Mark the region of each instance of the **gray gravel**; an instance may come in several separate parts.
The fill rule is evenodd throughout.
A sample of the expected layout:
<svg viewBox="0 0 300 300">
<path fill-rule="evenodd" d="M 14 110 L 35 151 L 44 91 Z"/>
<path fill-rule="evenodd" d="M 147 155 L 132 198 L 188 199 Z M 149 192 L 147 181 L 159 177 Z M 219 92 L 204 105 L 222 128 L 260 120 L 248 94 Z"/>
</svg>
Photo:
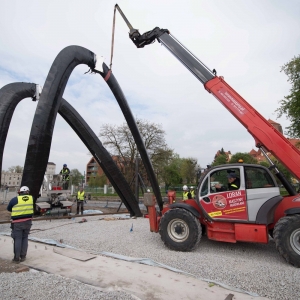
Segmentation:
<svg viewBox="0 0 300 300">
<path fill-rule="evenodd" d="M 148 258 L 192 274 L 196 277 L 213 280 L 272 299 L 281 300 L 286 299 L 293 300 L 300 299 L 300 270 L 286 263 L 284 259 L 278 254 L 273 239 L 267 245 L 261 244 L 239 243 L 233 244 L 210 241 L 204 236 L 201 240 L 199 247 L 192 252 L 178 252 L 172 251 L 165 247 L 158 234 L 149 232 L 148 219 L 134 219 L 106 221 L 97 217 L 89 217 L 87 223 L 77 223 L 81 219 L 71 220 L 62 220 L 34 222 L 31 236 L 36 237 L 53 239 L 58 241 L 62 238 L 64 243 L 74 247 L 94 252 L 105 251 L 132 257 Z M 9 232 L 9 225 L 0 225 L 0 232 Z M 133 231 L 130 230 L 133 225 Z"/>
<path fill-rule="evenodd" d="M 77 299 L 98 299 L 113 300 L 117 299 L 130 300 L 136 300 L 136 297 L 132 297 L 127 293 L 119 291 L 103 292 L 95 287 L 84 284 L 72 279 L 70 279 L 55 275 L 41 272 L 28 272 L 24 273 L 0 273 L 0 281 L 1 299 L 9 300 L 22 299 L 47 300 L 60 299 L 72 300 Z"/>
</svg>

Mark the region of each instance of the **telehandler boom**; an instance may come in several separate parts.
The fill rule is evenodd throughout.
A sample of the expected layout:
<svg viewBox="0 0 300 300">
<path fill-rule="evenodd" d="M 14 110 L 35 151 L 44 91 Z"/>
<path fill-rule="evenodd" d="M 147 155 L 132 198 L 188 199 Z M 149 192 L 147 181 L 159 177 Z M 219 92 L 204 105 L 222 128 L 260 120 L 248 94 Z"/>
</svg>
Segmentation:
<svg viewBox="0 0 300 300">
<path fill-rule="evenodd" d="M 179 251 L 189 251 L 194 249 L 200 241 L 202 232 L 206 232 L 209 239 L 219 241 L 235 243 L 239 241 L 261 243 L 268 243 L 269 235 L 273 237 L 278 251 L 287 261 L 296 267 L 300 267 L 300 196 L 289 182 L 273 163 L 267 154 L 269 152 L 280 160 L 294 176 L 300 179 L 300 152 L 278 131 L 244 99 L 231 87 L 226 83 L 222 76 L 217 76 L 216 71 L 211 70 L 170 34 L 169 30 L 156 27 L 152 30 L 142 34 L 132 27 L 116 3 L 115 9 L 119 11 L 130 29 L 129 36 L 138 49 L 152 43 L 156 40 L 167 48 L 204 86 L 207 91 L 215 96 L 222 105 L 243 125 L 254 138 L 256 145 L 262 152 L 270 164 L 269 169 L 262 166 L 241 163 L 223 165 L 208 169 L 199 182 L 195 199 L 188 200 L 163 206 L 151 193 L 145 193 L 144 202 L 148 209 L 151 232 L 159 232 L 165 245 L 171 249 Z M 290 195 L 282 197 L 280 193 L 280 188 L 274 177 L 273 172 Z M 238 184 L 234 190 L 228 182 L 228 177 L 238 178 Z M 218 188 L 214 183 L 219 182 Z M 159 210 L 155 207 L 157 202 Z"/>
</svg>

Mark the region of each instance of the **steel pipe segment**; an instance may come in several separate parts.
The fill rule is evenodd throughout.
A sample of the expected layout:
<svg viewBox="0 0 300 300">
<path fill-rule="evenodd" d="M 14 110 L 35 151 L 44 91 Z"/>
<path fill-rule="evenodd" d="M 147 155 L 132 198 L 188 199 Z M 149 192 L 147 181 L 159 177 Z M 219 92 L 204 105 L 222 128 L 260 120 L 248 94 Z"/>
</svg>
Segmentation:
<svg viewBox="0 0 300 300">
<path fill-rule="evenodd" d="M 30 97 L 34 97 L 36 93 L 36 84 L 32 83 L 27 83 L 17 82 L 15 83 L 11 83 L 6 85 L 0 89 L 0 170 L 2 170 L 2 166 L 4 147 L 6 140 L 8 131 L 14 111 L 19 102 L 25 98 Z M 0 185 L 1 183 L 1 177 L 0 179 Z"/>
<path fill-rule="evenodd" d="M 78 135 L 83 142 L 91 152 L 100 165 L 106 175 L 128 210 L 132 216 L 142 216 L 139 206 L 127 182 L 107 151 L 98 138 L 76 110 L 64 99 L 63 100 L 58 112 L 66 121 Z M 9 84 L 0 89 L 0 137 L 1 141 L 0 146 L 0 161 L 2 166 L 4 148 L 9 127 L 15 108 L 22 99 L 29 97 L 35 97 L 37 93 L 37 85 L 32 83 L 20 83 L 22 82 Z"/>
<path fill-rule="evenodd" d="M 87 49 L 79 46 L 70 46 L 63 49 L 56 57 L 51 67 L 45 82 L 36 110 L 30 134 L 27 150 L 22 181 L 22 185 L 30 186 L 33 197 L 37 198 L 43 179 L 44 174 L 46 169 L 49 157 L 54 127 L 57 113 L 62 101 L 62 96 L 69 78 L 74 68 L 80 64 L 87 64 L 92 70 L 95 66 L 95 54 Z"/>
<path fill-rule="evenodd" d="M 161 211 L 163 208 L 163 203 L 161 195 L 159 186 L 156 178 L 152 164 L 149 157 L 145 146 L 132 113 L 125 96 L 120 86 L 117 81 L 112 72 L 104 62 L 103 65 L 103 72 L 92 70 L 100 74 L 104 79 L 110 88 L 114 95 L 121 109 L 133 136 L 138 149 L 149 179 L 151 183 L 155 197 Z"/>
</svg>

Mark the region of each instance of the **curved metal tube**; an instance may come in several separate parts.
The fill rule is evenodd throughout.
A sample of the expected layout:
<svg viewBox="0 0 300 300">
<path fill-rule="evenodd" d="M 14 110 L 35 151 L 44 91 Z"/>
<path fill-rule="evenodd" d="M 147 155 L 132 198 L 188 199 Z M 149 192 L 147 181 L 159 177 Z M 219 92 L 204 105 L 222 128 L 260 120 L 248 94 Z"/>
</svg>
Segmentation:
<svg viewBox="0 0 300 300">
<path fill-rule="evenodd" d="M 62 99 L 62 103 L 59 109 L 58 113 L 62 116 L 78 135 L 97 160 L 104 172 L 108 178 L 128 210 L 132 216 L 141 216 L 142 214 L 135 198 L 127 182 L 107 151 L 103 146 L 101 142 L 88 125 L 77 112 L 66 100 Z M 1 162 L 0 169 L 2 169 L 3 152 L 9 127 L 15 107 L 23 99 L 29 97 L 34 97 L 36 90 L 36 85 L 32 83 L 13 83 L 7 85 L 0 89 L 0 164 Z"/>
<path fill-rule="evenodd" d="M 99 164 L 103 170 L 118 194 L 128 210 L 132 216 L 136 216 L 138 217 L 142 216 L 138 203 L 133 193 L 123 175 L 112 159 L 111 155 L 108 152 L 103 146 L 99 139 L 80 115 L 67 101 L 63 99 L 61 107 L 59 109 L 59 113 L 72 128 L 77 134 L 92 154 Z"/>
<path fill-rule="evenodd" d="M 11 83 L 6 85 L 0 89 L 0 170 L 2 170 L 2 166 L 4 147 L 6 140 L 8 131 L 11 121 L 15 108 L 19 102 L 25 98 L 29 97 L 33 97 L 35 95 L 36 87 L 35 83 L 24 83 L 19 82 L 15 83 Z M 1 184 L 1 177 L 0 179 L 0 186 Z"/>
<path fill-rule="evenodd" d="M 22 185 L 30 186 L 33 197 L 37 198 L 39 191 L 48 162 L 52 139 L 52 136 L 57 113 L 62 101 L 62 97 L 68 80 L 74 68 L 80 64 L 87 64 L 92 70 L 95 66 L 95 54 L 92 52 L 82 47 L 76 46 L 70 46 L 63 49 L 56 57 L 51 67 L 42 91 L 36 110 L 29 139 L 26 156 L 22 181 Z"/>
<path fill-rule="evenodd" d="M 107 83 L 114 95 L 121 109 L 129 127 L 133 136 L 143 162 L 154 192 L 158 204 L 161 211 L 163 208 L 163 203 L 158 183 L 154 172 L 153 167 L 144 144 L 144 142 L 141 136 L 133 116 L 130 108 L 120 86 L 119 85 L 116 79 L 109 68 L 103 62 L 103 73 L 95 71 L 95 72 L 100 74 L 104 79 Z"/>
</svg>

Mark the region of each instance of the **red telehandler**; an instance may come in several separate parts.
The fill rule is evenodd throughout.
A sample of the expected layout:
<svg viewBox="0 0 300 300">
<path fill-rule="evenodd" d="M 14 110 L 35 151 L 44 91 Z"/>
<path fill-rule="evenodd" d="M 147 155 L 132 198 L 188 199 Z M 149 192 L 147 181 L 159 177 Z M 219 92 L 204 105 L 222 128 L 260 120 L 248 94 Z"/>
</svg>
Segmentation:
<svg viewBox="0 0 300 300">
<path fill-rule="evenodd" d="M 207 91 L 217 98 L 220 103 L 243 125 L 254 138 L 256 145 L 262 152 L 270 164 L 269 168 L 258 165 L 240 163 L 222 165 L 208 169 L 201 178 L 197 189 L 196 198 L 176 203 L 169 204 L 165 206 L 150 193 L 145 193 L 144 202 L 148 209 L 150 225 L 150 231 L 160 233 L 162 239 L 166 246 L 173 250 L 180 251 L 192 251 L 200 241 L 202 232 L 206 233 L 208 238 L 217 241 L 236 243 L 237 241 L 259 243 L 268 243 L 269 235 L 274 238 L 277 249 L 287 262 L 300 268 L 300 195 L 272 162 L 267 154 L 269 152 L 280 160 L 296 177 L 300 180 L 300 152 L 278 131 L 231 87 L 224 81 L 223 77 L 216 76 L 216 71 L 208 68 L 165 29 L 156 28 L 143 34 L 133 28 L 117 5 L 114 9 L 119 11 L 130 29 L 129 37 L 138 48 L 142 48 L 156 40 L 163 45 L 202 83 Z M 239 179 L 237 189 L 231 190 L 227 181 L 230 176 Z M 279 186 L 274 176 L 275 175 L 288 192 L 288 196 L 281 196 Z"/>
</svg>

